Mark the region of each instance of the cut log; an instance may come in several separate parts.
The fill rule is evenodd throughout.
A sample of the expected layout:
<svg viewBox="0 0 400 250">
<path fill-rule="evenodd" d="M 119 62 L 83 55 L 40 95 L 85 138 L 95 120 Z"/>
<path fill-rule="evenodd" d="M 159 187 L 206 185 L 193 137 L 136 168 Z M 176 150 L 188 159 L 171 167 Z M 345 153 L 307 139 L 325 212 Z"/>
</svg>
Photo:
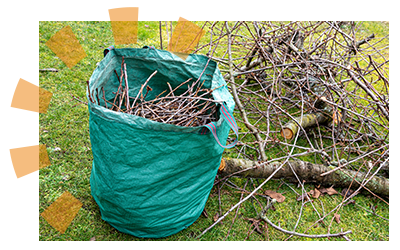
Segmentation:
<svg viewBox="0 0 400 250">
<path fill-rule="evenodd" d="M 339 170 L 323 176 L 320 175 L 332 169 L 323 165 L 297 160 L 292 160 L 286 162 L 282 168 L 271 178 L 275 179 L 279 179 L 283 178 L 290 182 L 299 183 L 294 173 L 295 172 L 299 179 L 306 182 L 320 184 L 324 186 L 347 187 L 351 186 L 352 189 L 357 189 L 365 178 L 366 174 L 350 170 Z M 281 162 L 272 162 L 268 164 L 260 164 L 257 162 L 240 159 L 223 159 L 218 173 L 222 176 L 234 175 L 240 177 L 263 178 L 268 178 L 281 164 Z M 375 176 L 364 186 L 369 190 L 375 194 L 389 197 L 389 179 L 382 177 Z M 352 180 L 355 176 L 355 181 Z"/>
<path fill-rule="evenodd" d="M 298 123 L 301 127 L 305 128 L 313 126 L 317 124 L 317 123 L 320 124 L 325 123 L 331 120 L 330 117 L 327 116 L 322 113 L 312 113 L 310 114 L 306 114 L 301 117 L 299 117 L 295 118 L 295 122 L 293 119 L 284 125 L 283 126 L 281 131 L 281 135 L 285 138 L 289 140 L 293 138 L 296 134 L 298 132 L 299 128 Z"/>
<path fill-rule="evenodd" d="M 298 117 L 293 120 L 291 120 L 282 126 L 281 135 L 286 139 L 290 140 L 295 136 L 299 129 L 299 124 L 302 128 L 306 128 L 314 126 L 318 124 L 323 124 L 332 121 L 336 124 L 341 121 L 341 115 L 340 111 L 336 110 L 330 105 L 326 101 L 324 96 L 317 101 L 321 106 L 322 112 L 311 113 L 309 114 L 305 114 L 301 117 Z"/>
</svg>

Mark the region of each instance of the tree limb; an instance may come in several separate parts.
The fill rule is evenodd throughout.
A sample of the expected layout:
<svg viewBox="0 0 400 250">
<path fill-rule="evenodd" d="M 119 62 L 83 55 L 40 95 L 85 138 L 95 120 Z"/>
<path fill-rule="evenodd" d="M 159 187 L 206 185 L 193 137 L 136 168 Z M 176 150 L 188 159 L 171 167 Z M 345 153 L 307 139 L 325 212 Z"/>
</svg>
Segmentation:
<svg viewBox="0 0 400 250">
<path fill-rule="evenodd" d="M 233 174 L 237 172 L 239 177 L 262 178 L 269 178 L 273 173 L 272 179 L 279 179 L 283 178 L 296 183 L 298 182 L 293 171 L 294 171 L 299 178 L 307 182 L 311 182 L 321 184 L 325 186 L 348 187 L 354 179 L 352 186 L 354 189 L 358 188 L 363 181 L 367 176 L 363 173 L 350 170 L 342 170 L 334 172 L 328 175 L 322 176 L 320 175 L 332 169 L 323 165 L 297 160 L 288 161 L 282 166 L 280 170 L 276 172 L 277 168 L 283 164 L 280 162 L 275 162 L 260 164 L 256 162 L 240 159 L 223 159 L 225 167 L 218 172 L 224 176 Z M 373 176 L 369 182 L 365 186 L 365 188 L 378 195 L 389 196 L 389 179 L 383 177 Z"/>
</svg>

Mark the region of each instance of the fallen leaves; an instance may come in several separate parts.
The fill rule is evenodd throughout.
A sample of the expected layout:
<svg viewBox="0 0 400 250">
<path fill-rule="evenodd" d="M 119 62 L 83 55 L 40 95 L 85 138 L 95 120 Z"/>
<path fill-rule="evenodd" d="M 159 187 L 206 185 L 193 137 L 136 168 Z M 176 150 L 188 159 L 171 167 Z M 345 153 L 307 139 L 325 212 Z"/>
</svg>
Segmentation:
<svg viewBox="0 0 400 250">
<path fill-rule="evenodd" d="M 312 190 L 309 192 L 312 197 L 315 198 L 320 198 L 318 197 L 322 194 L 321 193 L 316 187 L 314 190 Z"/>
<path fill-rule="evenodd" d="M 338 193 L 335 189 L 332 188 L 334 187 L 330 187 L 328 188 L 321 188 L 319 191 L 323 194 L 327 193 L 329 195 L 339 194 Z"/>
<path fill-rule="evenodd" d="M 269 190 L 267 190 L 263 193 L 266 195 L 276 200 L 277 202 L 282 203 L 286 198 L 282 194 Z"/>
<path fill-rule="evenodd" d="M 219 218 L 219 213 L 217 212 L 213 217 L 213 221 L 216 222 Z"/>
<path fill-rule="evenodd" d="M 323 195 L 327 194 L 331 196 L 332 195 L 338 194 L 338 192 L 332 186 L 328 188 L 322 187 L 317 187 L 312 190 L 308 192 L 298 196 L 296 199 L 298 201 L 312 201 L 311 198 L 317 199 L 322 195 Z M 286 197 L 280 193 L 270 190 L 265 190 L 264 193 L 266 195 L 273 199 L 274 199 L 279 203 L 281 203 L 285 201 Z"/>
<path fill-rule="evenodd" d="M 340 221 L 340 215 L 336 213 L 335 212 L 334 217 L 335 220 L 339 225 Z"/>
<path fill-rule="evenodd" d="M 262 226 L 260 229 L 260 222 L 262 222 L 262 220 L 260 219 L 248 218 L 244 218 L 244 219 L 249 221 L 253 224 L 251 225 L 254 226 L 254 229 L 257 233 L 262 234 L 263 234 Z"/>
<path fill-rule="evenodd" d="M 327 194 L 331 196 L 332 195 L 338 194 L 338 192 L 333 187 L 325 188 L 323 187 L 319 188 L 315 188 L 312 190 L 311 190 L 308 192 L 298 196 L 296 199 L 298 201 L 309 201 L 311 197 L 315 199 L 317 199 L 322 195 Z"/>
<path fill-rule="evenodd" d="M 251 224 L 248 230 L 246 240 L 254 231 L 261 235 L 264 235 L 266 230 L 267 230 L 266 223 L 262 224 L 263 220 L 259 217 L 265 215 L 271 200 L 269 199 L 273 199 L 273 203 L 277 202 L 281 203 L 285 201 L 286 197 L 284 196 L 285 192 L 279 193 L 275 191 L 269 190 L 265 190 L 259 193 L 254 193 L 254 197 L 255 195 L 260 196 L 267 199 L 268 206 L 259 212 L 257 216 L 253 218 L 242 218 L 247 221 Z M 328 187 L 324 187 L 320 186 L 315 186 L 308 190 L 304 191 L 304 187 L 302 187 L 303 192 L 300 194 L 293 189 L 292 189 L 297 195 L 296 200 L 302 202 L 302 206 L 309 202 L 313 203 L 314 199 L 319 199 L 324 196 L 330 196 L 339 194 L 347 197 L 352 194 L 354 194 L 354 191 L 346 188 L 339 190 L 342 192 L 338 192 L 333 186 Z M 332 217 L 331 224 L 334 220 L 338 224 L 340 224 L 342 219 L 338 209 L 337 211 L 333 212 Z M 325 225 L 324 218 L 327 216 L 321 217 L 320 214 L 320 219 L 314 223 L 313 227 L 317 227 L 321 224 Z M 213 217 L 213 221 L 215 222 L 219 219 L 219 215 L 217 212 Z M 289 193 L 288 196 L 289 202 L 293 202 L 292 197 Z M 245 191 L 240 191 L 240 193 L 249 193 L 251 192 Z M 257 200 L 258 197 L 256 199 L 259 204 L 262 200 Z M 318 213 L 318 212 L 313 205 L 314 210 Z M 319 200 L 322 206 L 323 201 Z M 376 207 L 372 208 L 372 212 Z M 268 238 L 268 230 L 266 236 Z M 279 190 L 280 186 L 276 189 Z"/>
</svg>

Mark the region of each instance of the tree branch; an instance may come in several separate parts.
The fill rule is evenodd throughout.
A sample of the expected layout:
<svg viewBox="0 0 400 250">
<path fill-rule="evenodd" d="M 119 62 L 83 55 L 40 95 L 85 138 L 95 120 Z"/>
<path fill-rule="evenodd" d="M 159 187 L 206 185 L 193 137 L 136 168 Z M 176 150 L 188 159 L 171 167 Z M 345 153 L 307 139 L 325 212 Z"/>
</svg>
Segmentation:
<svg viewBox="0 0 400 250">
<path fill-rule="evenodd" d="M 295 174 L 303 181 L 321 184 L 325 186 L 348 187 L 355 178 L 352 187 L 357 189 L 366 178 L 366 174 L 350 170 L 340 170 L 327 175 L 322 176 L 320 175 L 332 169 L 321 164 L 315 164 L 298 160 L 294 160 L 288 161 L 282 165 L 282 162 L 272 162 L 268 164 L 262 164 L 252 161 L 240 159 L 223 159 L 225 166 L 219 173 L 223 176 L 235 174 L 237 172 L 239 177 L 262 178 L 272 177 L 274 179 L 279 179 L 284 178 L 291 182 L 298 183 Z M 389 179 L 383 178 L 385 177 L 372 176 L 371 180 L 365 185 L 365 188 L 378 195 L 389 196 Z M 279 171 L 276 170 L 280 167 Z"/>
<path fill-rule="evenodd" d="M 229 65 L 230 81 L 234 84 L 231 84 L 232 92 L 235 102 L 237 105 L 244 122 L 246 126 L 254 135 L 256 140 L 259 141 L 258 145 L 261 158 L 264 162 L 267 159 L 262 143 L 261 144 L 262 139 L 258 131 L 249 121 L 247 117 L 247 115 L 243 106 L 238 96 L 237 90 L 235 85 L 235 81 L 233 73 L 232 55 L 231 52 L 231 32 L 228 25 L 228 22 L 225 22 L 226 27 L 228 34 L 228 47 L 229 61 Z"/>
</svg>

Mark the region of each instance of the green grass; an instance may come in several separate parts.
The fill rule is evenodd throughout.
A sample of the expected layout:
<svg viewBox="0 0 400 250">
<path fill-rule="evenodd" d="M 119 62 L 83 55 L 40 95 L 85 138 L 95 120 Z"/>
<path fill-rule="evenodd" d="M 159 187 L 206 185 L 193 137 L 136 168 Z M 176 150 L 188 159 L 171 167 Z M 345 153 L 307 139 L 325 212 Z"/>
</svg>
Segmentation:
<svg viewBox="0 0 400 250">
<path fill-rule="evenodd" d="M 241 199 L 237 190 L 225 185 L 221 189 L 221 208 L 219 204 L 217 187 L 213 188 L 205 208 L 209 217 L 201 215 L 193 225 L 174 235 L 160 239 L 141 239 L 119 232 L 101 219 L 99 208 L 90 193 L 90 179 L 92 156 L 88 125 L 88 108 L 72 99 L 70 92 L 85 101 L 86 82 L 103 56 L 103 50 L 114 43 L 110 22 L 39 22 L 39 68 L 56 68 L 61 71 L 54 73 L 40 73 L 40 87 L 52 92 L 53 96 L 47 114 L 39 115 L 39 144 L 46 144 L 52 166 L 39 170 L 39 213 L 41 213 L 66 190 L 84 204 L 64 234 L 60 234 L 39 215 L 39 240 L 44 241 L 73 240 L 85 241 L 95 237 L 96 240 L 157 240 L 180 241 L 195 240 L 199 234 L 213 223 L 213 218 L 220 210 L 224 213 Z M 376 207 L 376 213 L 386 218 L 389 218 L 389 206 L 378 199 L 367 195 L 359 195 L 354 198 L 357 205 L 351 204 L 340 208 L 341 223 L 333 222 L 330 228 L 331 233 L 349 230 L 354 231 L 349 237 L 354 240 L 389 240 L 389 222 L 361 208 Z M 229 235 L 226 237 L 235 215 L 236 210 L 231 213 L 219 224 L 203 236 L 200 240 L 224 240 L 241 241 L 245 239 L 252 240 L 285 240 L 289 236 L 270 227 L 261 235 L 255 231 L 248 237 L 248 232 L 252 230 L 251 224 L 246 218 L 256 218 L 259 207 L 253 198 L 241 205 Z M 270 181 L 260 190 L 277 190 L 286 197 L 285 201 L 275 206 L 277 211 L 268 211 L 269 219 L 290 231 L 295 227 L 302 202 L 296 201 L 297 193 L 301 194 L 301 189 L 291 184 L 287 185 L 278 180 Z M 66 25 L 70 26 L 88 55 L 70 70 L 45 44 L 50 37 Z M 321 215 L 330 211 L 344 198 L 340 195 L 326 196 L 314 200 L 313 204 L 317 213 L 308 202 L 302 209 L 302 219 L 296 230 L 302 233 L 319 218 L 317 212 Z M 139 22 L 138 44 L 116 47 L 141 47 L 145 45 L 151 45 L 159 48 L 158 22 Z M 330 214 L 323 223 L 311 228 L 307 233 L 312 234 L 325 234 L 334 215 Z M 233 178 L 229 180 L 242 187 L 246 179 Z M 226 150 L 223 155 L 232 158 L 235 154 L 235 150 Z M 248 182 L 248 191 L 253 190 L 253 186 L 259 186 L 254 179 L 254 183 Z M 272 156 L 283 150 L 273 149 L 268 153 Z M 265 198 L 257 196 L 258 201 L 265 205 Z M 305 238 L 293 237 L 289 240 L 311 240 Z M 313 185 L 305 184 L 306 191 L 313 189 Z M 374 28 L 376 24 L 371 24 L 365 29 Z M 166 47 L 166 37 L 164 33 L 164 50 Z"/>
</svg>

